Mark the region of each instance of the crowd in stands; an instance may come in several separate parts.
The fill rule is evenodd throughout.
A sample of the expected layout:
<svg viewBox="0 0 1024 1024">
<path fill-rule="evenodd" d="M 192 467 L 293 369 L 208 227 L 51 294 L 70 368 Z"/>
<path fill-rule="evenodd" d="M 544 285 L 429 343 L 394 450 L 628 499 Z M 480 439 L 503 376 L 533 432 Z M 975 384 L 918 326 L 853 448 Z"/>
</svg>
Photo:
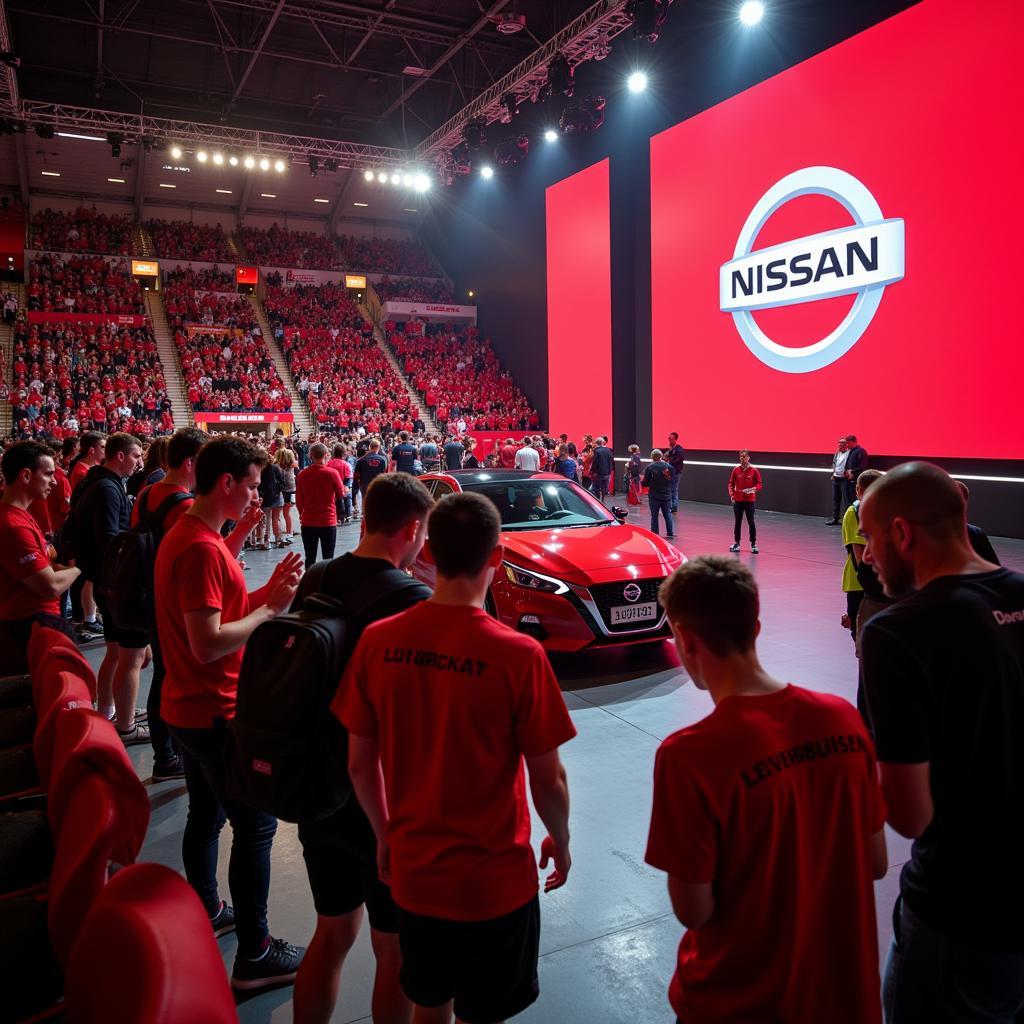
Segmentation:
<svg viewBox="0 0 1024 1024">
<path fill-rule="evenodd" d="M 228 244 L 228 237 L 219 223 L 214 226 L 183 221 L 149 220 L 145 226 L 153 240 L 156 254 L 162 258 L 208 262 L 230 262 L 234 258 Z"/>
<path fill-rule="evenodd" d="M 208 326 L 222 326 L 250 329 L 256 324 L 255 312 L 247 296 L 237 292 L 233 272 L 216 267 L 201 269 L 189 266 L 177 268 L 167 274 L 164 292 L 164 304 L 171 327 L 176 330 L 187 324 L 202 324 Z"/>
<path fill-rule="evenodd" d="M 322 234 L 306 231 L 293 231 L 279 227 L 276 223 L 266 229 L 246 226 L 241 229 L 241 236 L 249 260 L 260 265 L 304 269 L 331 270 L 346 269 L 341 255 L 330 239 Z"/>
<path fill-rule="evenodd" d="M 385 302 L 389 300 L 451 303 L 455 301 L 454 293 L 442 279 L 426 280 L 411 278 L 392 278 L 385 276 L 373 286 L 381 302 Z"/>
<path fill-rule="evenodd" d="M 377 273 L 398 274 L 412 276 L 437 277 L 442 273 L 428 250 L 414 239 L 369 238 L 360 236 L 340 235 L 337 241 L 345 269 Z"/>
<path fill-rule="evenodd" d="M 136 328 L 107 324 L 29 324 L 21 317 L 14 329 L 11 391 L 0 394 L 11 402 L 13 409 L 13 429 L 16 436 L 60 438 L 74 436 L 83 430 L 125 431 L 144 436 L 171 432 L 174 428 L 163 373 L 152 331 L 148 326 Z"/>
<path fill-rule="evenodd" d="M 270 323 L 283 348 L 296 384 L 320 430 L 352 431 L 360 428 L 375 434 L 387 426 L 394 430 L 413 429 L 413 416 L 408 392 L 373 338 L 372 329 L 343 289 L 334 285 L 282 287 L 278 277 L 269 279 L 265 306 Z"/>
<path fill-rule="evenodd" d="M 37 211 L 31 218 L 30 248 L 46 250 L 117 255 L 130 255 L 133 250 L 133 221 L 130 215 L 111 215 L 100 213 L 93 207 L 80 207 L 73 212 L 48 209 Z"/>
<path fill-rule="evenodd" d="M 144 315 L 145 307 L 141 286 L 131 276 L 129 262 L 107 260 L 99 256 L 73 256 L 65 257 L 49 254 L 39 254 L 32 260 L 26 303 L 28 311 L 67 313 L 98 313 L 132 315 Z"/>
<path fill-rule="evenodd" d="M 493 431 L 538 429 L 540 420 L 538 412 L 516 385 L 510 373 L 502 367 L 488 339 L 481 337 L 475 325 L 457 329 L 451 325 L 412 324 L 421 333 L 413 333 L 409 324 L 397 325 L 390 321 L 384 324 L 391 347 L 407 375 L 442 429 L 461 433 L 468 429 Z"/>
</svg>

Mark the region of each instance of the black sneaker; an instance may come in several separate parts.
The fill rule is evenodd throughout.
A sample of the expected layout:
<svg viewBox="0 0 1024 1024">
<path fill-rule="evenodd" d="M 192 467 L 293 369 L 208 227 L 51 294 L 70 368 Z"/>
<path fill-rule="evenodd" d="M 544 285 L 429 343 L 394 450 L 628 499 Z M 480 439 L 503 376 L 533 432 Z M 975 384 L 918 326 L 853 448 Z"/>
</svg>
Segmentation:
<svg viewBox="0 0 1024 1024">
<path fill-rule="evenodd" d="M 183 760 L 180 755 L 165 762 L 154 762 L 152 774 L 152 782 L 157 783 L 184 778 L 185 773 Z"/>
<path fill-rule="evenodd" d="M 268 947 L 258 961 L 236 955 L 231 980 L 232 987 L 239 990 L 249 991 L 293 982 L 305 952 L 305 947 L 297 947 L 281 939 L 271 938 Z"/>
<path fill-rule="evenodd" d="M 738 543 L 734 543 L 734 544 L 730 546 L 729 551 L 734 553 L 740 551 L 740 546 Z"/>
<path fill-rule="evenodd" d="M 104 628 L 102 622 L 98 620 L 88 621 L 87 619 L 83 624 L 83 631 L 93 634 L 96 636 L 104 636 Z"/>
<path fill-rule="evenodd" d="M 235 915 L 232 907 L 225 902 L 222 901 L 220 910 L 216 916 L 211 919 L 211 925 L 213 929 L 215 937 L 219 937 L 229 933 L 235 930 Z"/>
<path fill-rule="evenodd" d="M 117 734 L 120 738 L 126 747 L 150 743 L 151 739 L 149 728 L 146 724 L 135 723 L 132 729 L 124 731 L 117 727 Z"/>
</svg>

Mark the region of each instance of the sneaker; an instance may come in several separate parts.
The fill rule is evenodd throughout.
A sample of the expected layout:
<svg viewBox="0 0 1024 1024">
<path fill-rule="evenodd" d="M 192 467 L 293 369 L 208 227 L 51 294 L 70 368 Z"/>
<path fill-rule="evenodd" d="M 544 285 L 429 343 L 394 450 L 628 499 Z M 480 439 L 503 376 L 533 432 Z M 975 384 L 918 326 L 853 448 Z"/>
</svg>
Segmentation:
<svg viewBox="0 0 1024 1024">
<path fill-rule="evenodd" d="M 756 545 L 752 545 L 751 547 L 751 551 L 754 555 L 755 554 L 759 553 L 759 549 Z"/>
<path fill-rule="evenodd" d="M 279 938 L 270 938 L 268 947 L 257 961 L 236 955 L 232 972 L 231 983 L 233 988 L 246 991 L 284 984 L 293 982 L 305 952 L 305 947 L 297 947 Z"/>
<path fill-rule="evenodd" d="M 81 638 L 84 643 L 92 640 L 104 638 L 104 631 L 102 626 L 98 623 L 93 623 L 85 622 L 75 630 L 76 636 Z"/>
<path fill-rule="evenodd" d="M 154 762 L 152 774 L 152 782 L 157 783 L 185 778 L 185 774 L 183 760 L 180 755 L 165 762 Z"/>
<path fill-rule="evenodd" d="M 132 729 L 126 732 L 117 728 L 117 733 L 126 747 L 148 743 L 150 742 L 150 731 L 147 725 L 136 723 Z"/>
<path fill-rule="evenodd" d="M 232 907 L 222 900 L 220 912 L 211 919 L 211 923 L 215 937 L 220 937 L 235 930 L 235 915 Z"/>
<path fill-rule="evenodd" d="M 740 545 L 737 543 L 735 543 L 730 546 L 729 551 L 734 553 L 740 551 Z"/>
<path fill-rule="evenodd" d="M 134 720 L 137 722 L 148 722 L 148 710 L 144 708 L 134 708 Z M 117 717 L 116 712 L 110 716 L 110 721 L 116 724 Z"/>
<path fill-rule="evenodd" d="M 825 525 L 828 526 L 839 526 L 841 521 L 834 519 L 831 520 L 827 521 L 826 520 Z"/>
<path fill-rule="evenodd" d="M 104 629 L 102 621 L 98 619 L 92 621 L 86 620 L 83 624 L 83 629 L 98 636 L 104 636 Z"/>
</svg>

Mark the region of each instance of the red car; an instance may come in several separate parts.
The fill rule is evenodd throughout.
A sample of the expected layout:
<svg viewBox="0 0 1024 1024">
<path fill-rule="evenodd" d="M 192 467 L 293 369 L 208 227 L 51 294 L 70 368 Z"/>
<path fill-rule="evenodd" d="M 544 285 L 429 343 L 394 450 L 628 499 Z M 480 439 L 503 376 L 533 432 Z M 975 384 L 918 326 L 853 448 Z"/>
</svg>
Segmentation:
<svg viewBox="0 0 1024 1024">
<path fill-rule="evenodd" d="M 609 510 L 575 482 L 555 474 L 499 469 L 478 469 L 429 474 L 420 478 L 436 499 L 460 490 L 481 493 L 493 502 L 501 514 L 505 559 L 495 576 L 487 600 L 487 610 L 508 626 L 536 637 L 548 651 L 574 652 L 590 646 L 660 641 L 671 635 L 666 619 L 656 599 L 661 581 L 686 560 L 680 551 L 646 529 L 627 523 L 624 510 Z M 422 557 L 412 566 L 412 574 L 432 586 L 435 570 Z"/>
</svg>

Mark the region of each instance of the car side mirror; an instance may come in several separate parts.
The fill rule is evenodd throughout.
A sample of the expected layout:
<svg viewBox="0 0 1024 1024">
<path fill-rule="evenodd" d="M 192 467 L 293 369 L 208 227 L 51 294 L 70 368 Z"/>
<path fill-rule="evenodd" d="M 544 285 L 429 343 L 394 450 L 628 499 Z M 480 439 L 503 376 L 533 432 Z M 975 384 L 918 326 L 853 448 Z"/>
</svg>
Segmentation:
<svg viewBox="0 0 1024 1024">
<path fill-rule="evenodd" d="M 618 506 L 612 506 L 611 512 L 616 521 L 620 523 L 620 524 L 625 523 L 628 517 L 628 510 Z"/>
</svg>

